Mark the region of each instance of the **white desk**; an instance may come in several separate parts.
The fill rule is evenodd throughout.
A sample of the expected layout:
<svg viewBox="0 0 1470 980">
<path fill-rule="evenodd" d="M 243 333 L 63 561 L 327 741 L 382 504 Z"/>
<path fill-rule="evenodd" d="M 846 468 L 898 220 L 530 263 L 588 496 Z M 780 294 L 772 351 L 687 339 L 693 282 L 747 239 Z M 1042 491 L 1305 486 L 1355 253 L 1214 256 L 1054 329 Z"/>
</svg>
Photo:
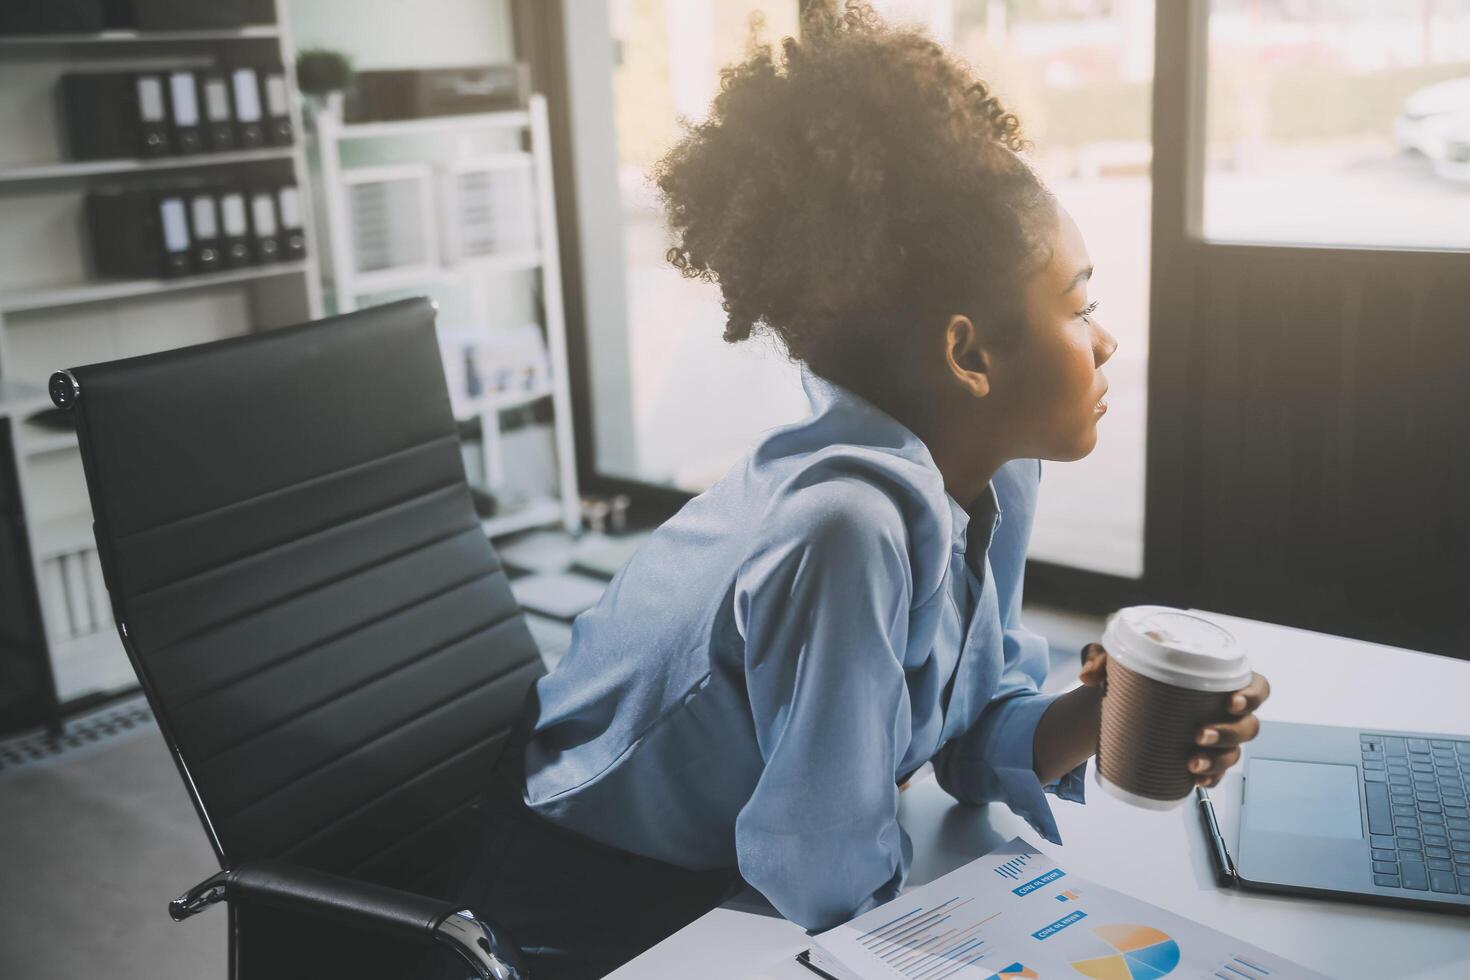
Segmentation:
<svg viewBox="0 0 1470 980">
<path fill-rule="evenodd" d="M 1334 978 L 1429 978 L 1463 980 L 1470 978 L 1470 917 L 1217 889 L 1195 805 L 1160 813 L 1133 808 L 1097 790 L 1089 771 L 1087 805 L 1055 800 L 1052 806 L 1066 846 L 1050 846 L 1003 806 L 959 806 L 931 780 L 911 787 L 901 798 L 900 818 L 915 843 L 911 882 L 925 883 L 1018 835 L 1056 854 L 1074 872 L 1240 937 Z M 1255 667 L 1270 679 L 1274 694 L 1260 712 L 1262 719 L 1469 734 L 1470 663 L 1218 615 L 1251 648 Z M 620 980 L 635 978 L 779 978 L 814 980 L 792 957 L 810 943 L 803 930 L 783 919 L 720 907 L 613 973 Z M 1238 768 L 1213 792 L 1223 829 L 1233 849 L 1240 783 Z"/>
</svg>

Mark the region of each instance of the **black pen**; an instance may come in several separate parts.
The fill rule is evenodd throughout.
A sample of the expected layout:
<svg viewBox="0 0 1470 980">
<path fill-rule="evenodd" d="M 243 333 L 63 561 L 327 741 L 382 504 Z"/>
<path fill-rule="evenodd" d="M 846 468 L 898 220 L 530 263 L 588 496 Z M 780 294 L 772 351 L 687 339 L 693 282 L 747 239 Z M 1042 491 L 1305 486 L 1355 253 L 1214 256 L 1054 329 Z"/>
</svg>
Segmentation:
<svg viewBox="0 0 1470 980">
<path fill-rule="evenodd" d="M 1236 882 L 1236 871 L 1219 828 L 1212 801 L 1205 789 L 1197 786 L 1196 795 L 1203 825 L 1211 847 L 1216 880 L 1221 887 L 1233 887 Z"/>
</svg>

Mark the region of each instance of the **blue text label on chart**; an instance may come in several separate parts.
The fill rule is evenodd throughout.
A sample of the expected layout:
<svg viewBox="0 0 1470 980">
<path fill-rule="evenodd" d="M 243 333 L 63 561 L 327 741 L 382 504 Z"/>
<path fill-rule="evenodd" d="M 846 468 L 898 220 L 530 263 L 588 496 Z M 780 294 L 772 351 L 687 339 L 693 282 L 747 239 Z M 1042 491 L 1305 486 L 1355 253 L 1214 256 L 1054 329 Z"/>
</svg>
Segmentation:
<svg viewBox="0 0 1470 980">
<path fill-rule="evenodd" d="M 1040 940 L 1045 940 L 1065 928 L 1085 918 L 1087 913 L 1080 911 L 1074 911 L 1068 915 L 1046 926 L 1032 934 L 1033 938 Z"/>
<path fill-rule="evenodd" d="M 1061 869 L 1054 869 L 1011 890 L 1014 895 L 1024 896 L 1047 884 L 1057 880 L 1066 875 Z"/>
</svg>

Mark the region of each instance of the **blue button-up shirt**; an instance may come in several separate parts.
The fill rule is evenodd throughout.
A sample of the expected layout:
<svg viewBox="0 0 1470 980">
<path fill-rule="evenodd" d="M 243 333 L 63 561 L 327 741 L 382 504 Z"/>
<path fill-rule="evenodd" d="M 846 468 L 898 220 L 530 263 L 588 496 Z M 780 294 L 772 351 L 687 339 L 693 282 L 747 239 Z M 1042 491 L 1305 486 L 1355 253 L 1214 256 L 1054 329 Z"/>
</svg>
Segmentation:
<svg viewBox="0 0 1470 980">
<path fill-rule="evenodd" d="M 1054 697 L 1037 693 L 1048 668 L 1048 643 L 1019 625 L 1024 561 L 1039 481 L 1039 461 L 1018 459 L 1001 467 L 970 514 L 950 497 L 926 446 L 901 423 L 842 387 L 802 372 L 813 414 L 803 422 L 773 430 L 721 480 L 658 529 L 615 577 L 599 603 L 576 619 L 570 649 L 555 671 L 538 682 L 539 712 L 527 750 L 526 802 L 547 819 L 611 846 L 689 868 L 734 867 L 788 919 L 810 929 L 828 928 L 893 897 L 904 883 L 912 848 L 897 818 L 899 782 L 931 759 L 941 787 L 963 802 L 1003 801 L 1051 842 L 1061 843 L 1043 789 L 1081 802 L 1085 765 L 1045 788 L 1033 771 L 1034 728 Z"/>
</svg>

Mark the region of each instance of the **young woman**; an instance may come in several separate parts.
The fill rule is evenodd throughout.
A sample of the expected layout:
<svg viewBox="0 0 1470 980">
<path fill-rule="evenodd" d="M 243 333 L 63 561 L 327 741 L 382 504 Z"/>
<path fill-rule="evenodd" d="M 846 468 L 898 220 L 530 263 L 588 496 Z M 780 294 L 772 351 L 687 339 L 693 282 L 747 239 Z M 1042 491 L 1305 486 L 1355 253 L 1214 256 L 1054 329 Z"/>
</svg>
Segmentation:
<svg viewBox="0 0 1470 980">
<path fill-rule="evenodd" d="M 721 287 L 731 343 L 766 330 L 800 363 L 812 416 L 768 434 L 740 464 L 656 531 L 575 626 L 570 653 L 538 686 L 524 752 L 514 751 L 501 808 L 511 838 L 492 874 L 517 892 L 491 902 L 534 955 L 609 966 L 700 914 L 742 877 L 789 919 L 812 930 L 830 927 L 894 896 L 905 881 L 911 846 L 897 819 L 899 784 L 931 760 L 941 786 L 961 802 L 1004 802 L 1050 842 L 1061 843 L 1044 793 L 1082 802 L 1085 761 L 1096 749 L 1103 649 L 1086 648 L 1081 687 L 1059 696 L 1038 693 L 1049 663 L 1047 643 L 1019 623 L 1024 562 L 1043 460 L 1077 460 L 1092 451 L 1106 407 L 1104 365 L 1117 347 L 1086 296 L 1092 266 L 1079 229 L 1020 156 L 1019 123 L 968 70 L 920 34 L 884 27 L 864 4 L 811 3 L 800 40 L 785 39 L 780 59 L 766 48 L 726 71 L 709 120 L 691 129 L 656 171 L 676 243 L 668 257 L 680 270 Z M 1268 692 L 1259 676 L 1234 698 L 1234 714 L 1201 731 L 1191 769 L 1200 784 L 1214 785 L 1258 727 L 1252 712 Z"/>
</svg>

